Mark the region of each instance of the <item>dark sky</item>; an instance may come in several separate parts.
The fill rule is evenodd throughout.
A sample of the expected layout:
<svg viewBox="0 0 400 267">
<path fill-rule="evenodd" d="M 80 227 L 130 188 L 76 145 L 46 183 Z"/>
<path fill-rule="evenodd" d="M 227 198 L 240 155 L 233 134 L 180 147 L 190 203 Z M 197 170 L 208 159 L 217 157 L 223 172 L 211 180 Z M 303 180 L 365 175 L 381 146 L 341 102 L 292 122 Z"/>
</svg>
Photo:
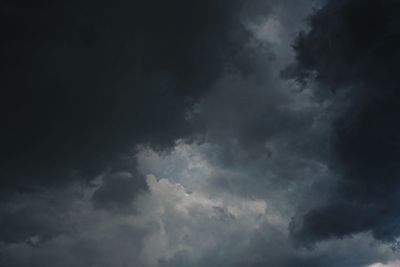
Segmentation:
<svg viewBox="0 0 400 267">
<path fill-rule="evenodd" d="M 0 123 L 0 267 L 296 267 L 400 267 L 400 183 L 398 179 L 400 172 L 400 100 L 398 66 L 400 62 L 400 2 L 396 0 L 193 0 L 148 1 L 106 0 L 36 1 L 7 0 L 0 2 Z"/>
</svg>

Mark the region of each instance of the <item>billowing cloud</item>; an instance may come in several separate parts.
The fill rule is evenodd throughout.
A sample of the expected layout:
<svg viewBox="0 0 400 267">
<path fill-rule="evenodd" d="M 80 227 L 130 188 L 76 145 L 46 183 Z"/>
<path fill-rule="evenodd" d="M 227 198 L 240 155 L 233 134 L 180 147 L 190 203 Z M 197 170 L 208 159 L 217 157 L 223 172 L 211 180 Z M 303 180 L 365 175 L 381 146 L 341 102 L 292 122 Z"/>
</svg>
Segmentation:
<svg viewBox="0 0 400 267">
<path fill-rule="evenodd" d="M 74 0 L 67 3 L 34 3 L 7 1 L 0 5 L 4 41 L 0 43 L 1 87 L 4 93 L 1 102 L 2 137 L 0 141 L 0 266 L 77 267 L 83 266 L 144 267 L 247 267 L 270 266 L 361 267 L 392 266 L 398 264 L 397 168 L 396 85 L 397 42 L 396 13 L 399 5 L 394 1 L 255 0 L 211 1 L 103 1 L 98 3 Z"/>
<path fill-rule="evenodd" d="M 336 118 L 333 122 L 334 130 L 330 141 L 333 155 L 329 165 L 340 178 L 327 201 L 303 214 L 301 218 L 293 221 L 292 230 L 294 237 L 301 242 L 312 242 L 331 237 L 341 237 L 355 233 L 371 231 L 376 238 L 392 242 L 399 235 L 398 220 L 398 179 L 399 169 L 396 163 L 399 157 L 398 141 L 400 137 L 396 123 L 399 112 L 398 97 L 398 76 L 396 72 L 399 56 L 398 46 L 399 42 L 398 21 L 396 14 L 400 7 L 396 1 L 331 1 L 310 18 L 310 32 L 301 33 L 296 43 L 297 62 L 284 73 L 305 85 L 315 80 L 314 94 L 323 101 L 331 101 L 336 113 Z"/>
<path fill-rule="evenodd" d="M 162 178 L 147 174 L 146 181 L 149 191 L 143 191 L 131 202 L 131 206 L 123 205 L 132 212 L 117 213 L 112 209 L 108 210 L 95 208 L 92 202 L 97 190 L 102 186 L 101 178 L 96 178 L 90 187 L 72 186 L 61 194 L 59 188 L 54 189 L 51 200 L 59 200 L 53 205 L 56 209 L 39 218 L 40 223 L 49 226 L 49 218 L 57 224 L 62 224 L 67 231 L 55 233 L 50 237 L 44 237 L 39 230 L 34 229 L 23 239 L 0 244 L 0 266 L 84 266 L 137 266 L 146 267 L 161 266 L 260 266 L 271 264 L 284 267 L 295 266 L 352 266 L 363 267 L 371 263 L 382 262 L 395 259 L 389 246 L 376 242 L 368 235 L 360 235 L 340 241 L 336 240 L 323 243 L 313 251 L 295 249 L 291 244 L 284 212 L 274 208 L 274 199 L 248 198 L 229 193 L 210 194 L 209 189 L 199 187 L 192 192 L 177 181 L 185 177 Z M 202 157 L 192 146 L 193 158 L 182 164 L 180 168 L 182 175 L 202 166 L 196 164 L 196 157 Z M 41 200 L 44 196 L 31 193 L 27 197 L 32 200 L 31 207 L 43 208 L 49 205 Z M 26 203 L 20 198 L 15 204 L 16 209 Z M 131 176 L 119 173 L 115 179 L 125 179 Z M 155 170 L 164 164 L 160 161 L 152 165 Z M 179 155 L 172 153 L 165 157 L 180 159 Z M 192 145 L 186 144 L 188 150 Z"/>
<path fill-rule="evenodd" d="M 242 1 L 199 1 L 195 4 L 180 0 L 148 2 L 147 1 L 105 1 L 95 4 L 90 1 L 71 1 L 67 4 L 58 1 L 50 3 L 29 3 L 22 1 L 6 1 L 1 4 L 3 41 L 1 45 L 1 118 L 2 123 L 1 154 L 1 189 L 31 190 L 40 185 L 55 185 L 67 183 L 73 179 L 87 179 L 112 167 L 115 171 L 130 171 L 120 166 L 127 152 L 138 143 L 150 143 L 155 146 L 165 147 L 177 138 L 187 136 L 191 131 L 186 119 L 188 110 L 210 87 L 213 82 L 232 61 L 242 61 L 234 55 L 241 50 L 250 37 L 249 32 L 242 24 L 253 16 L 268 16 L 271 4 L 261 1 L 248 2 Z M 238 70 L 243 68 L 236 64 Z"/>
</svg>

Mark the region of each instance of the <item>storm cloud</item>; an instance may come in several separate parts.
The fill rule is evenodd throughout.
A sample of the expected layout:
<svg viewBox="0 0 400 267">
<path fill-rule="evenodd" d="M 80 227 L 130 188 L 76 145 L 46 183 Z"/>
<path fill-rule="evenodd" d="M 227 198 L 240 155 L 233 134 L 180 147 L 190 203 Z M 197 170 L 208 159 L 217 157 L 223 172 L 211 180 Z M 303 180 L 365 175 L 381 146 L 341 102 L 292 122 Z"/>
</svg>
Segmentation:
<svg viewBox="0 0 400 267">
<path fill-rule="evenodd" d="M 241 17 L 268 13 L 269 4 L 259 1 L 251 4 L 240 1 L 219 2 L 207 1 L 192 3 L 178 1 L 108 1 L 99 3 L 90 1 L 51 2 L 2 1 L 1 84 L 2 91 L 1 110 L 2 131 L 1 146 L 1 165 L 2 187 L 35 187 L 41 184 L 59 184 L 76 177 L 98 174 L 106 167 L 114 168 L 126 152 L 136 144 L 149 142 L 160 147 L 173 143 L 175 139 L 189 134 L 190 130 L 185 120 L 187 108 L 208 90 L 210 84 L 219 76 L 225 65 L 231 62 L 248 38 L 248 33 L 241 24 Z M 77 170 L 80 175 L 67 175 Z"/>
<path fill-rule="evenodd" d="M 38 266 L 189 267 L 203 266 L 248 267 L 269 266 L 362 267 L 395 266 L 399 265 L 397 156 L 398 130 L 396 122 L 398 112 L 396 84 L 398 13 L 400 6 L 396 1 L 243 0 L 217 1 L 73 1 L 67 3 L 42 1 L 6 1 L 1 3 L 0 86 L 3 93 L 0 102 L 1 137 L 0 142 L 0 267 Z"/>
<path fill-rule="evenodd" d="M 291 230 L 295 238 L 302 242 L 312 242 L 334 237 L 340 237 L 370 230 L 377 239 L 392 241 L 400 234 L 398 226 L 398 180 L 399 170 L 397 162 L 399 158 L 399 128 L 397 123 L 399 112 L 398 73 L 400 31 L 397 13 L 400 9 L 400 4 L 396 1 L 331 1 L 310 17 L 310 31 L 301 33 L 295 44 L 297 61 L 283 72 L 305 86 L 314 83 L 314 95 L 322 101 L 333 101 L 333 105 L 338 106 L 332 135 L 330 141 L 333 157 L 329 164 L 331 168 L 340 177 L 328 200 L 319 207 L 312 209 L 293 221 Z"/>
</svg>

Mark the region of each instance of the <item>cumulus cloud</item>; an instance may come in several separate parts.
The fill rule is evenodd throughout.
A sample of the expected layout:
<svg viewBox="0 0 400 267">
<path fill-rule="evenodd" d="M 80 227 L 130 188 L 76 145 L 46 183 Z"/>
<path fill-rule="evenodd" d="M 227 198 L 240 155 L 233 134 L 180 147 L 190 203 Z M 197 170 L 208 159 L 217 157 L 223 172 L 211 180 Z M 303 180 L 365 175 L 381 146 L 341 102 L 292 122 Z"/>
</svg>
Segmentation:
<svg viewBox="0 0 400 267">
<path fill-rule="evenodd" d="M 99 187 L 99 182 L 95 180 L 91 186 L 74 186 L 60 195 L 60 188 L 54 189 L 52 200 L 59 199 L 53 206 L 60 208 L 47 216 L 59 224 L 62 223 L 68 231 L 54 233 L 51 237 L 43 238 L 39 230 L 33 229 L 28 238 L 0 244 L 0 266 L 9 266 L 16 267 L 29 265 L 34 266 L 135 266 L 146 267 L 161 266 L 249 266 L 262 266 L 268 264 L 279 266 L 353 266 L 361 267 L 373 262 L 381 262 L 393 258 L 391 247 L 375 242 L 369 235 L 360 235 L 340 241 L 323 242 L 315 251 L 294 249 L 288 237 L 287 221 L 282 213 L 274 209 L 273 199 L 247 198 L 226 192 L 212 195 L 205 187 L 190 192 L 184 185 L 177 182 L 181 177 L 162 178 L 147 174 L 145 181 L 149 190 L 137 195 L 130 208 L 132 212 L 116 213 L 112 210 L 94 208 L 92 199 Z M 45 207 L 47 204 L 40 201 L 40 196 L 34 193 L 26 197 L 32 200 L 32 206 Z M 196 159 L 189 160 L 180 168 L 190 172 Z M 131 176 L 126 174 L 118 174 L 120 180 Z M 41 217 L 43 225 L 48 224 L 48 219 Z M 151 165 L 157 169 L 162 162 Z M 170 158 L 179 156 L 171 151 Z M 15 204 L 19 206 L 25 202 L 21 200 Z"/>
<path fill-rule="evenodd" d="M 88 1 L 36 4 L 10 0 L 1 4 L 6 40 L 0 44 L 2 57 L 0 87 L 5 88 L 1 115 L 4 137 L 0 141 L 0 267 L 39 266 L 191 267 L 296 266 L 352 267 L 389 266 L 398 264 L 397 189 L 397 128 L 393 126 L 396 118 L 396 12 L 398 4 L 392 1 L 253 1 L 118 1 L 95 3 Z M 371 16 L 377 20 L 367 31 L 364 26 Z M 304 19 L 312 12 L 308 24 Z"/>
</svg>

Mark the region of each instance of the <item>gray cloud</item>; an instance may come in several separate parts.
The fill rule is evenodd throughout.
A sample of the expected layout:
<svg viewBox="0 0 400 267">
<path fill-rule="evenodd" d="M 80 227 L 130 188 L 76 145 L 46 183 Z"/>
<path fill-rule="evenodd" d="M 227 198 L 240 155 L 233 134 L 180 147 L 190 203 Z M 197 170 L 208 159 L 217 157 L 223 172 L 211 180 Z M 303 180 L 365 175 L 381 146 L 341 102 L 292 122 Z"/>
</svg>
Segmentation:
<svg viewBox="0 0 400 267">
<path fill-rule="evenodd" d="M 301 242 L 313 242 L 327 238 L 340 237 L 370 230 L 376 238 L 387 241 L 393 241 L 399 235 L 397 210 L 398 190 L 397 178 L 399 171 L 396 162 L 399 156 L 398 143 L 398 128 L 395 122 L 398 114 L 398 76 L 395 72 L 398 63 L 399 23 L 396 14 L 400 7 L 396 1 L 359 1 L 331 1 L 310 18 L 310 31 L 299 35 L 295 47 L 297 52 L 296 63 L 287 69 L 285 74 L 306 86 L 314 80 L 317 84 L 313 89 L 318 97 L 324 96 L 325 101 L 332 101 L 336 111 L 330 142 L 333 156 L 328 164 L 340 178 L 326 202 L 307 212 L 298 220 L 292 222 L 292 231 L 294 238 Z M 329 93 L 329 89 L 336 93 Z"/>
<path fill-rule="evenodd" d="M 190 135 L 191 130 L 186 120 L 187 109 L 203 95 L 223 70 L 225 65 L 230 64 L 247 41 L 249 33 L 242 25 L 242 19 L 259 14 L 268 14 L 270 5 L 262 0 L 250 4 L 240 0 L 222 2 L 204 1 L 189 4 L 183 0 L 147 2 L 122 0 L 97 3 L 90 1 L 71 1 L 67 4 L 59 2 L 49 3 L 29 3 L 22 1 L 5 1 L 1 7 L 5 14 L 2 19 L 3 41 L 1 45 L 1 87 L 3 91 L 1 117 L 3 131 L 1 141 L 1 177 L 2 189 L 29 190 L 41 185 L 62 185 L 75 178 L 88 179 L 110 168 L 120 171 L 120 161 L 137 143 L 150 143 L 155 146 L 167 147 L 177 138 Z M 77 170 L 82 175 L 69 175 Z"/>
<path fill-rule="evenodd" d="M 61 209 L 49 217 L 70 227 L 73 231 L 66 233 L 60 233 L 50 239 L 42 239 L 38 235 L 34 245 L 30 242 L 20 241 L 0 245 L 0 266 L 91 266 L 185 266 L 262 266 L 268 264 L 285 267 L 294 266 L 365 266 L 370 263 L 383 262 L 395 259 L 390 248 L 375 241 L 369 235 L 360 235 L 347 239 L 325 242 L 315 250 L 296 250 L 290 243 L 284 221 L 280 220 L 280 215 L 270 208 L 269 203 L 261 199 L 248 199 L 235 195 L 220 195 L 216 197 L 209 196 L 207 191 L 194 191 L 189 194 L 185 187 L 166 179 L 147 176 L 149 191 L 140 195 L 135 202 L 135 213 L 114 214 L 93 208 L 91 201 L 95 188 L 87 187 L 75 187 L 61 194 L 55 190 L 53 199 L 69 199 L 68 206 Z M 39 196 L 29 195 L 30 199 L 35 202 Z"/>
<path fill-rule="evenodd" d="M 388 172 L 395 170 L 395 153 L 382 153 L 391 147 L 383 142 L 369 143 L 375 135 L 396 142 L 395 128 L 391 123 L 395 118 L 395 105 L 384 96 L 371 107 L 369 100 L 376 84 L 389 85 L 394 79 L 386 62 L 368 44 L 364 52 L 350 53 L 358 48 L 357 38 L 369 35 L 347 21 L 355 7 L 369 5 L 369 1 L 340 1 L 333 3 L 322 1 L 188 1 L 175 0 L 167 2 L 122 1 L 97 3 L 73 1 L 67 4 L 29 4 L 22 2 L 6 2 L 6 40 L 3 44 L 2 88 L 7 88 L 4 109 L 5 138 L 0 141 L 2 148 L 0 170 L 2 193 L 0 208 L 0 266 L 66 266 L 164 267 L 189 266 L 279 266 L 375 267 L 379 264 L 397 264 L 396 245 L 379 241 L 394 240 L 396 230 L 395 180 Z M 337 20 L 334 9 L 350 5 L 350 10 Z M 381 68 L 387 70 L 389 81 L 383 83 Z M 379 67 L 363 67 L 366 62 L 376 62 Z M 311 12 L 315 12 L 307 26 L 304 20 Z M 383 41 L 382 45 L 392 47 L 395 43 Z M 296 62 L 282 73 L 282 69 L 292 62 Z M 385 3 L 376 5 L 386 12 Z M 376 173 L 385 181 L 377 183 Z M 303 32 L 291 48 L 298 32 Z M 324 89 L 337 88 L 336 94 Z M 397 95 L 390 88 L 387 95 Z M 327 44 L 332 49 L 324 53 Z M 367 127 L 371 122 L 375 132 Z M 389 109 L 381 109 L 384 102 Z"/>
<path fill-rule="evenodd" d="M 136 195 L 142 191 L 147 189 L 143 176 L 139 174 L 133 175 L 127 172 L 120 172 L 118 173 L 114 173 L 107 175 L 101 176 L 101 184 L 96 190 L 93 195 L 92 200 L 95 208 L 108 210 L 112 212 L 129 212 L 132 208 L 132 203 Z"/>
</svg>

